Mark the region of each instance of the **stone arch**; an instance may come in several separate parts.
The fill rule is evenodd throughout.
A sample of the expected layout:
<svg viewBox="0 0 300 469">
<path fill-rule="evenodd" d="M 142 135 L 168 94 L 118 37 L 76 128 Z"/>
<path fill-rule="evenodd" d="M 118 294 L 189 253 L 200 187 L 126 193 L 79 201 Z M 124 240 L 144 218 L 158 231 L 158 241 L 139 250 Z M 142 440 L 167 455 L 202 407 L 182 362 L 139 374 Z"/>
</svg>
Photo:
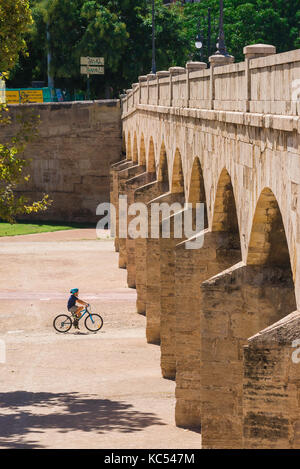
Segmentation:
<svg viewBox="0 0 300 469">
<path fill-rule="evenodd" d="M 122 155 L 125 156 L 126 156 L 126 138 L 125 131 L 123 131 L 122 136 Z"/>
<path fill-rule="evenodd" d="M 127 139 L 126 156 L 128 160 L 131 160 L 132 159 L 132 155 L 131 142 L 131 135 L 129 131 L 128 133 Z"/>
<path fill-rule="evenodd" d="M 197 203 L 204 203 L 204 227 L 207 228 L 208 224 L 207 210 L 205 188 L 204 183 L 204 179 L 201 164 L 199 158 L 195 156 L 194 160 L 191 174 L 189 190 L 188 198 L 188 202 L 192 204 L 194 210 Z"/>
<path fill-rule="evenodd" d="M 154 173 L 156 172 L 155 157 L 155 151 L 154 147 L 153 138 L 151 137 L 150 139 L 149 146 L 147 162 L 147 171 L 150 173 Z"/>
<path fill-rule="evenodd" d="M 160 153 L 159 163 L 158 168 L 158 182 L 164 183 L 168 185 L 169 188 L 169 181 L 168 164 L 167 155 L 164 142 L 162 142 Z"/>
<path fill-rule="evenodd" d="M 147 166 L 146 165 L 146 155 L 145 142 L 143 132 L 141 135 L 140 145 L 139 160 L 139 165 Z"/>
<path fill-rule="evenodd" d="M 226 168 L 224 168 L 221 173 L 218 182 L 214 206 L 212 225 L 212 231 L 228 232 L 232 232 L 239 233 L 238 219 L 234 194 L 231 178 Z"/>
<path fill-rule="evenodd" d="M 171 192 L 174 193 L 184 193 L 184 179 L 182 165 L 181 155 L 178 149 L 176 149 L 176 150 L 173 163 L 172 180 L 171 187 Z"/>
<path fill-rule="evenodd" d="M 270 188 L 265 188 L 260 195 L 256 208 L 253 221 L 248 251 L 247 265 L 262 265 L 277 266 L 282 268 L 291 269 L 290 255 L 281 212 L 277 201 L 274 194 Z"/>
<path fill-rule="evenodd" d="M 134 133 L 133 150 L 132 155 L 132 159 L 133 163 L 137 164 L 138 162 L 138 153 L 137 140 L 137 136 L 135 131 Z"/>
</svg>

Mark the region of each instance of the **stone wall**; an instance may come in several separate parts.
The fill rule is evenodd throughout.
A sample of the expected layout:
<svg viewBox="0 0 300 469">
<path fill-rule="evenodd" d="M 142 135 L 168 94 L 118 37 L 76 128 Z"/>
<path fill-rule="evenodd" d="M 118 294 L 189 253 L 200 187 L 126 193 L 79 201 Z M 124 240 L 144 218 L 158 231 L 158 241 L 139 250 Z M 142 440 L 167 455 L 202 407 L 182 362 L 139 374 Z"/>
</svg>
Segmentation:
<svg viewBox="0 0 300 469">
<path fill-rule="evenodd" d="M 299 318 L 300 302 L 300 117 L 299 94 L 294 85 L 300 81 L 300 50 L 275 55 L 275 47 L 256 45 L 245 48 L 245 63 L 228 64 L 230 57 L 213 57 L 211 70 L 205 70 L 206 64 L 194 63 L 141 77 L 123 99 L 123 130 L 125 137 L 127 162 L 113 170 L 115 179 L 122 178 L 122 165 L 140 166 L 153 176 L 153 158 L 156 179 L 145 185 L 145 175 L 133 185 L 127 180 L 122 180 L 123 194 L 128 194 L 131 200 L 144 201 L 148 208 L 159 202 L 202 202 L 205 206 L 204 229 L 190 239 L 163 239 L 159 219 L 159 238 L 129 239 L 120 247 L 120 259 L 130 258 L 129 286 L 137 287 L 137 311 L 146 315 L 145 327 L 147 342 L 160 344 L 162 376 L 176 380 L 176 425 L 201 429 L 203 448 L 299 447 L 299 372 L 296 366 L 290 366 L 291 344 L 288 339 L 298 338 L 299 326 L 292 331 L 297 322 L 289 322 L 289 331 L 285 341 L 281 342 L 281 334 L 273 334 L 271 347 L 264 329 L 270 327 L 277 331 L 288 315 Z M 194 250 L 186 248 L 195 238 L 204 240 L 202 247 Z M 116 183 L 112 196 L 116 200 L 118 191 Z M 263 339 L 249 339 L 256 334 Z"/>
<path fill-rule="evenodd" d="M 300 370 L 299 349 L 300 327 L 300 313 L 293 313 L 249 339 L 244 349 L 244 359 L 245 367 L 243 383 L 243 409 L 244 447 L 248 449 L 258 449 L 262 448 L 273 449 L 300 449 Z"/>
<path fill-rule="evenodd" d="M 10 105 L 9 109 L 13 125 L 2 129 L 0 133 L 0 139 L 4 139 L 16 130 L 17 122 L 17 115 L 24 111 L 32 110 L 40 116 L 39 135 L 36 141 L 28 146 L 25 152 L 25 158 L 32 159 L 28 171 L 31 177 L 28 184 L 19 187 L 20 193 L 38 201 L 46 192 L 54 202 L 46 212 L 30 215 L 30 219 L 48 220 L 70 222 L 94 222 L 100 218 L 96 216 L 96 208 L 99 203 L 109 201 L 109 173 L 111 164 L 120 160 L 122 143 L 120 102 L 117 100 L 104 101 L 42 104 Z"/>
</svg>

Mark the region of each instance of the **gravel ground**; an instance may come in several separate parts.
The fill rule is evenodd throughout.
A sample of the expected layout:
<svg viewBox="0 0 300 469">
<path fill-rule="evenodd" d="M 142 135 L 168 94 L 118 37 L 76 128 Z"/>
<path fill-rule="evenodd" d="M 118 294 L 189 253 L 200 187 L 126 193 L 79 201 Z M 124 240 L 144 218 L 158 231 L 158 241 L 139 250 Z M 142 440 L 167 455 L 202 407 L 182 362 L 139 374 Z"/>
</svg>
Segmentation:
<svg viewBox="0 0 300 469">
<path fill-rule="evenodd" d="M 113 243 L 104 232 L 102 241 L 96 239 L 95 230 L 74 230 L 62 232 L 37 234 L 0 239 L 0 297 L 1 305 L 0 328 L 0 346 L 4 344 L 6 351 L 6 362 L 0 364 L 0 448 L 93 448 L 116 449 L 146 448 L 159 449 L 198 449 L 201 445 L 201 437 L 198 433 L 177 428 L 174 423 L 174 382 L 162 379 L 160 372 L 160 347 L 147 344 L 145 338 L 145 318 L 135 313 L 136 292 L 126 287 L 126 270 L 118 269 L 118 255 L 114 252 Z M 70 288 L 80 287 L 80 296 L 90 302 L 94 312 L 99 312 L 104 317 L 104 328 L 97 334 L 88 333 L 82 323 L 79 332 L 72 330 L 66 335 L 57 334 L 52 327 L 53 317 L 66 311 L 66 302 Z"/>
</svg>

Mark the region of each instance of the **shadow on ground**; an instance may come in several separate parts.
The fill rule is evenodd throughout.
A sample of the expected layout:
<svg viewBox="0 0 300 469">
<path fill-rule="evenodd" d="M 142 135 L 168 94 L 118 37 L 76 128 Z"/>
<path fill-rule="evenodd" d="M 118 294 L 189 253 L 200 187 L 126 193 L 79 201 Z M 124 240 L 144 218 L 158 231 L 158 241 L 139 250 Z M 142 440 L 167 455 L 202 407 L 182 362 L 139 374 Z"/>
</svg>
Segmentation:
<svg viewBox="0 0 300 469">
<path fill-rule="evenodd" d="M 77 393 L 34 393 L 23 391 L 15 391 L 17 392 L 0 393 L 0 448 L 43 448 L 40 444 L 26 439 L 26 435 L 30 433 L 30 438 L 35 433 L 45 433 L 51 429 L 64 433 L 75 431 L 93 432 L 99 434 L 106 432 L 115 431 L 126 433 L 131 433 L 140 431 L 147 427 L 154 425 L 165 425 L 154 413 L 137 412 L 132 405 L 121 401 L 115 401 L 107 399 L 99 399 Z"/>
</svg>

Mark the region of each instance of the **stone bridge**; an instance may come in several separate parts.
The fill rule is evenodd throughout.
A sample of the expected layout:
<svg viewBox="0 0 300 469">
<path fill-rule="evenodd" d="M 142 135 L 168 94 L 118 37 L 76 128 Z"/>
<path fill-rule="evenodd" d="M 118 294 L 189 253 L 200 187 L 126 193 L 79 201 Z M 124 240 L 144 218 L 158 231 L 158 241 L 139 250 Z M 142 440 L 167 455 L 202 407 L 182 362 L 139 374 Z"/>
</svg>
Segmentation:
<svg viewBox="0 0 300 469">
<path fill-rule="evenodd" d="M 128 270 L 128 286 L 137 290 L 137 312 L 146 316 L 146 336 L 149 343 L 160 344 L 162 376 L 176 381 L 176 402 L 175 419 L 178 426 L 201 429 L 204 448 L 300 448 L 300 368 L 296 341 L 300 336 L 300 50 L 277 54 L 274 46 L 256 45 L 244 48 L 245 62 L 234 64 L 231 57 L 212 56 L 209 70 L 202 62 L 188 62 L 186 68 L 175 67 L 139 78 L 122 100 L 123 116 L 123 145 L 124 159 L 111 167 L 111 200 L 116 206 L 115 243 L 119 256 L 119 266 Z M 205 230 L 195 236 L 204 238 L 202 249 L 187 249 L 187 238 L 176 239 L 172 230 L 170 239 L 148 237 L 135 239 L 119 236 L 118 198 L 127 194 L 127 203 L 144 202 L 149 206 L 154 202 L 191 202 L 193 215 L 196 202 L 205 203 Z M 179 214 L 170 214 L 171 228 Z"/>
</svg>

